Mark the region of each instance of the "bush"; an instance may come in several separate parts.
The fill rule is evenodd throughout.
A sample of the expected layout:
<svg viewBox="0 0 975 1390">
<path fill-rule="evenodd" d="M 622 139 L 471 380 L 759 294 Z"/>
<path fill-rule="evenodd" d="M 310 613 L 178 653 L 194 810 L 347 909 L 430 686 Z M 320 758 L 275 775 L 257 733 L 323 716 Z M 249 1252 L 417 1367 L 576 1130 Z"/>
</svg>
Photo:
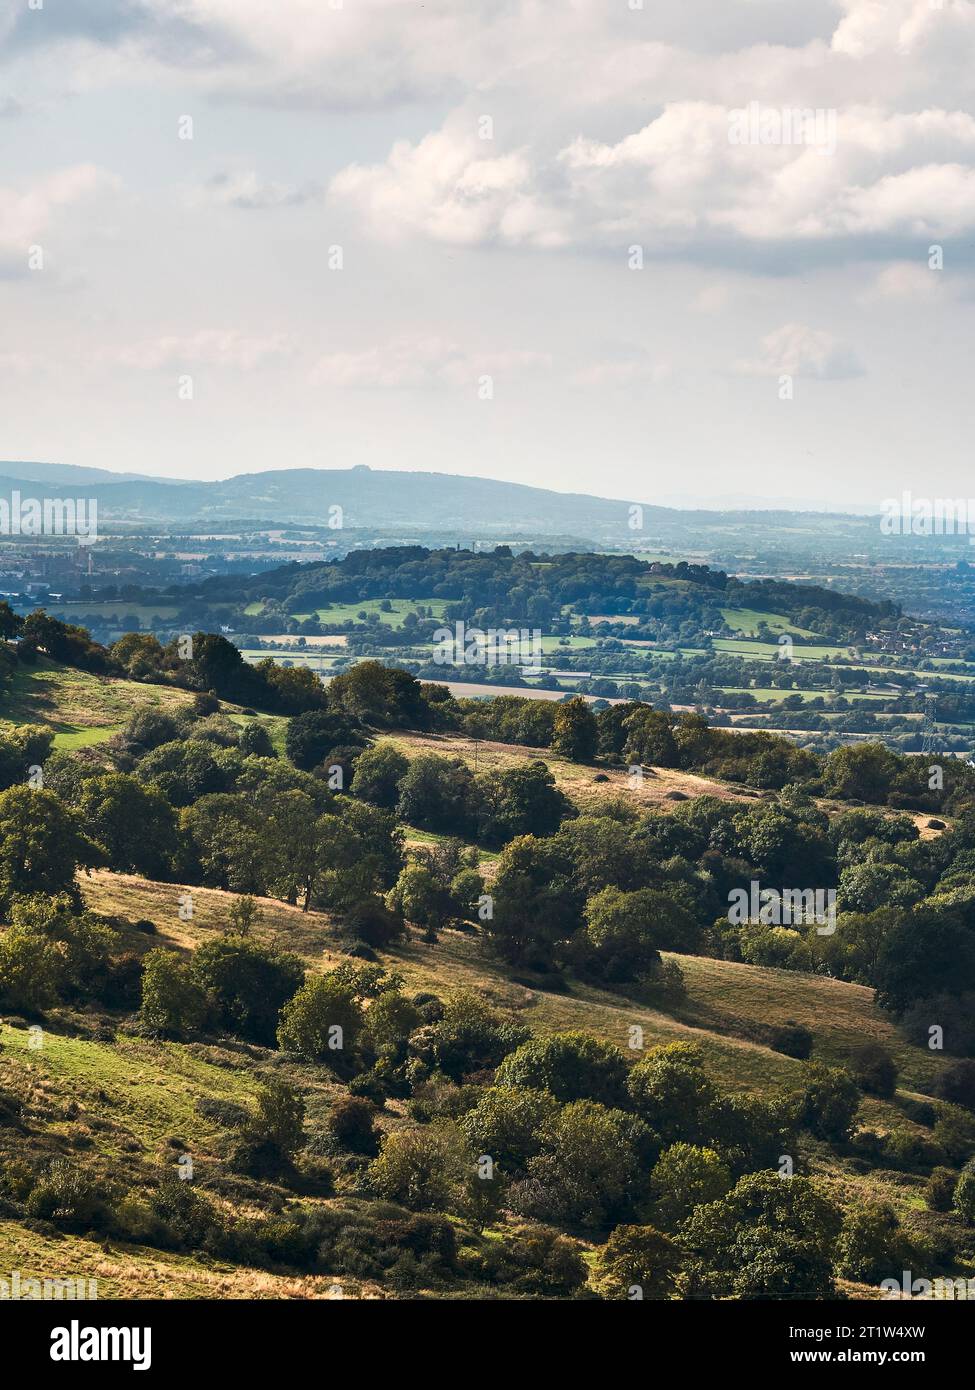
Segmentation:
<svg viewBox="0 0 975 1390">
<path fill-rule="evenodd" d="M 944 1150 L 925 1136 L 900 1131 L 887 1136 L 884 1146 L 884 1158 L 891 1166 L 909 1171 L 928 1168 L 944 1162 L 946 1156 Z"/>
<path fill-rule="evenodd" d="M 787 1020 L 783 1025 L 772 1026 L 769 1044 L 773 1050 L 800 1060 L 806 1060 L 810 1056 L 814 1043 L 814 1037 L 811 1031 L 803 1025 Z"/>
<path fill-rule="evenodd" d="M 844 1069 L 828 1067 L 819 1063 L 808 1063 L 804 1087 L 795 1098 L 796 1116 L 800 1125 L 808 1129 L 818 1138 L 833 1142 L 844 1142 L 849 1138 L 860 1102 L 860 1092 L 852 1076 Z"/>
<path fill-rule="evenodd" d="M 351 787 L 352 795 L 385 809 L 393 809 L 398 802 L 400 784 L 409 767 L 409 759 L 390 743 L 380 742 L 363 751 L 357 761 Z"/>
<path fill-rule="evenodd" d="M 968 1225 L 975 1224 L 975 1161 L 969 1161 L 964 1168 L 955 1188 L 953 1202 L 955 1210 Z"/>
<path fill-rule="evenodd" d="M 306 1217 L 319 1268 L 330 1273 L 345 1273 L 358 1278 L 389 1278 L 391 1282 L 407 1285 L 421 1281 L 429 1285 L 439 1282 L 453 1274 L 456 1268 L 457 1252 L 454 1228 L 446 1217 L 427 1214 L 412 1214 L 390 1203 L 376 1201 L 363 1208 L 338 1211 L 318 1208 Z"/>
<path fill-rule="evenodd" d="M 833 1252 L 842 1221 L 841 1211 L 808 1179 L 797 1176 L 784 1180 L 777 1172 L 759 1172 L 743 1177 L 727 1196 L 697 1209 L 679 1230 L 680 1243 L 690 1254 L 690 1292 L 713 1297 L 776 1298 L 832 1296 L 833 1290 Z"/>
<path fill-rule="evenodd" d="M 713 1149 L 678 1143 L 663 1151 L 652 1171 L 650 1185 L 655 1202 L 655 1214 L 663 1230 L 673 1230 L 698 1206 L 717 1199 L 729 1191 L 732 1185 L 731 1170 Z"/>
<path fill-rule="evenodd" d="M 848 1212 L 844 1220 L 837 1246 L 837 1272 L 845 1278 L 862 1282 L 878 1283 L 885 1278 L 901 1272 L 904 1260 L 904 1250 L 895 1213 L 888 1204 L 868 1201 Z"/>
<path fill-rule="evenodd" d="M 0 1003 L 5 1009 L 31 1017 L 38 1016 L 58 1002 L 59 989 L 63 980 L 63 960 L 54 942 L 24 926 L 7 927 L 0 935 Z"/>
<path fill-rule="evenodd" d="M 354 1153 L 375 1156 L 379 1151 L 379 1143 L 374 1121 L 376 1107 L 367 1099 L 351 1095 L 339 1098 L 334 1104 L 327 1119 L 327 1126 L 336 1144 Z"/>
<path fill-rule="evenodd" d="M 931 1211 L 948 1212 L 952 1210 L 954 1194 L 958 1178 L 956 1173 L 948 1167 L 935 1167 L 929 1177 L 925 1189 L 926 1204 Z"/>
<path fill-rule="evenodd" d="M 540 1152 L 546 1128 L 554 1118 L 558 1108 L 557 1102 L 548 1091 L 501 1085 L 478 1089 L 477 1103 L 463 1115 L 460 1123 L 474 1153 L 490 1155 L 501 1170 L 509 1176 L 518 1177 L 524 1173 L 529 1159 Z"/>
<path fill-rule="evenodd" d="M 357 942 L 361 942 L 372 948 L 384 949 L 403 936 L 404 928 L 402 917 L 384 904 L 379 898 L 368 896 L 354 904 L 343 913 L 343 922 L 346 930 Z"/>
<path fill-rule="evenodd" d="M 155 947 L 143 959 L 141 1019 L 146 1028 L 165 1037 L 180 1039 L 197 1032 L 201 1029 L 207 1017 L 208 1005 L 205 993 L 193 975 L 190 965 L 175 952 Z"/>
<path fill-rule="evenodd" d="M 100 1228 L 106 1223 L 107 1211 L 103 1190 L 94 1177 L 74 1162 L 64 1159 L 55 1159 L 30 1193 L 25 1204 L 28 1216 L 49 1220 L 58 1226 L 70 1231 L 82 1232 Z"/>
<path fill-rule="evenodd" d="M 214 1206 L 188 1182 L 168 1173 L 150 1193 L 148 1205 L 152 1216 L 161 1228 L 154 1242 L 168 1248 L 188 1250 L 200 1250 L 217 1245 L 224 1224 Z"/>
<path fill-rule="evenodd" d="M 296 955 L 282 954 L 240 935 L 229 935 L 205 941 L 195 952 L 192 966 L 194 977 L 215 1002 L 220 1023 L 238 1036 L 266 1046 L 273 1046 L 280 1012 L 284 1005 L 296 992 L 304 981 L 304 966 Z"/>
<path fill-rule="evenodd" d="M 933 1139 L 946 1153 L 951 1163 L 961 1167 L 975 1155 L 975 1117 L 968 1111 L 959 1106 L 947 1105 L 941 1109 L 933 1131 Z"/>
<path fill-rule="evenodd" d="M 603 1298 L 614 1300 L 629 1300 L 637 1296 L 646 1299 L 663 1299 L 675 1296 L 682 1260 L 681 1250 L 668 1237 L 651 1226 L 642 1225 L 620 1225 L 613 1232 L 606 1243 L 598 1252 L 594 1267 L 594 1286 Z"/>
<path fill-rule="evenodd" d="M 530 1036 L 528 1028 L 508 1023 L 473 992 L 461 992 L 444 1003 L 442 1016 L 439 1020 L 417 1030 L 410 1039 L 410 1052 L 431 1071 L 440 1072 L 458 1083 L 468 1076 L 496 1068 L 509 1052 L 513 1051 Z"/>
<path fill-rule="evenodd" d="M 474 1163 L 461 1132 L 449 1121 L 437 1121 L 425 1126 L 398 1130 L 388 1134 L 379 1157 L 369 1166 L 370 1183 L 380 1196 L 416 1210 L 457 1211 L 462 1203 L 462 1195 Z"/>
<path fill-rule="evenodd" d="M 850 1060 L 850 1069 L 857 1083 L 864 1092 L 880 1097 L 889 1098 L 895 1094 L 898 1071 L 896 1062 L 890 1053 L 877 1043 L 870 1042 L 863 1045 L 854 1052 Z"/>
<path fill-rule="evenodd" d="M 318 976 L 306 981 L 282 1009 L 277 1032 L 279 1046 L 312 1061 L 324 1061 L 337 1070 L 349 1069 L 352 1063 L 352 1051 L 363 1026 L 363 1011 L 351 987 L 329 976 Z"/>
<path fill-rule="evenodd" d="M 498 1070 L 496 1079 L 499 1086 L 513 1086 L 548 1091 L 560 1102 L 592 1100 L 613 1109 L 627 1104 L 627 1067 L 625 1059 L 618 1049 L 582 1032 L 569 1032 L 529 1040 L 505 1059 Z"/>
<path fill-rule="evenodd" d="M 941 1099 L 963 1107 L 968 1110 L 975 1110 L 975 1060 L 965 1059 L 950 1066 L 941 1073 L 936 1084 L 936 1093 Z"/>
<path fill-rule="evenodd" d="M 252 756 L 270 758 L 277 756 L 268 730 L 263 724 L 255 722 L 247 725 L 241 730 L 238 746 L 240 753 L 245 756 Z"/>
<path fill-rule="evenodd" d="M 921 1000 L 911 1005 L 903 1015 L 901 1026 L 909 1040 L 919 1046 L 928 1048 L 931 1026 L 941 1027 L 944 1050 L 956 1056 L 975 1056 L 975 993 L 970 991 L 956 995 L 944 994 Z"/>
<path fill-rule="evenodd" d="M 588 1268 L 578 1245 L 567 1237 L 548 1226 L 534 1224 L 521 1227 L 514 1234 L 490 1243 L 485 1254 L 485 1265 L 477 1272 L 518 1292 L 552 1299 L 572 1297 L 587 1281 Z"/>
<path fill-rule="evenodd" d="M 708 1117 L 718 1099 L 717 1091 L 703 1069 L 703 1055 L 697 1046 L 687 1043 L 674 1043 L 652 1048 L 640 1063 L 630 1071 L 627 1084 L 632 1103 L 638 1114 L 666 1144 L 679 1139 L 694 1142 L 704 1137 L 708 1126 Z"/>
<path fill-rule="evenodd" d="M 646 1172 L 656 1148 L 654 1137 L 643 1123 L 622 1111 L 609 1109 L 593 1101 L 584 1100 L 562 1107 L 544 1131 L 542 1152 L 529 1160 L 526 1178 L 511 1189 L 511 1208 L 535 1219 L 556 1224 L 576 1224 L 597 1228 L 625 1218 L 644 1203 L 648 1194 Z"/>
<path fill-rule="evenodd" d="M 250 1124 L 249 1129 L 252 1136 L 261 1142 L 271 1145 L 287 1160 L 291 1160 L 305 1143 L 304 1130 L 305 1105 L 301 1095 L 292 1087 L 273 1077 L 261 1087 L 257 1099 L 257 1111 Z"/>
</svg>

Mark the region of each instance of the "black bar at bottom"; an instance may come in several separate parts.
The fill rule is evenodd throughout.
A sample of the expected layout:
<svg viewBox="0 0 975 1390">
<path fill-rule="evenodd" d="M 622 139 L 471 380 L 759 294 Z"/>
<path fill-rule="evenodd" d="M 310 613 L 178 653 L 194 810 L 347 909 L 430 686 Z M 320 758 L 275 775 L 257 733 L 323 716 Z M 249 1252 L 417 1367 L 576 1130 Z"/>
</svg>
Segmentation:
<svg viewBox="0 0 975 1390">
<path fill-rule="evenodd" d="M 49 1368 L 54 1378 L 70 1380 L 79 1374 L 180 1375 L 192 1372 L 287 1376 L 316 1364 L 325 1378 L 344 1348 L 345 1375 L 358 1363 L 372 1374 L 382 1364 L 448 1368 L 459 1348 L 454 1338 L 463 1335 L 466 1350 L 455 1368 L 467 1367 L 483 1383 L 485 1372 L 511 1374 L 529 1358 L 554 1366 L 584 1348 L 610 1371 L 627 1348 L 652 1362 L 666 1347 L 667 1357 L 690 1370 L 714 1368 L 733 1373 L 874 1366 L 890 1371 L 925 1372 L 958 1364 L 971 1344 L 971 1315 L 952 1301 L 790 1302 L 465 1302 L 461 1300 L 361 1301 L 334 1299 L 311 1301 L 9 1302 L 0 1304 L 0 1322 L 7 1354 L 16 1353 L 19 1372 Z"/>
</svg>

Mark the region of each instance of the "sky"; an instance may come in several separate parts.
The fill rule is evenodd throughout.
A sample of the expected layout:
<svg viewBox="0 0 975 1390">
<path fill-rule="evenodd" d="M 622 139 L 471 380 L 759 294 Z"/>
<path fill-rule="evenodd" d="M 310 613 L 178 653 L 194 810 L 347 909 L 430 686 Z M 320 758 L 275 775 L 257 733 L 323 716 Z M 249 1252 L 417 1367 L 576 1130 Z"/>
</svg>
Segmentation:
<svg viewBox="0 0 975 1390">
<path fill-rule="evenodd" d="M 177 477 L 217 478 L 269 468 L 369 466 L 472 474 L 650 502 L 772 497 L 820 505 L 873 505 L 908 488 L 915 496 L 969 496 L 975 415 L 971 350 L 975 279 L 975 5 L 964 0 L 269 0 L 265 0 L 0 0 L 0 458 L 54 461 Z"/>
</svg>

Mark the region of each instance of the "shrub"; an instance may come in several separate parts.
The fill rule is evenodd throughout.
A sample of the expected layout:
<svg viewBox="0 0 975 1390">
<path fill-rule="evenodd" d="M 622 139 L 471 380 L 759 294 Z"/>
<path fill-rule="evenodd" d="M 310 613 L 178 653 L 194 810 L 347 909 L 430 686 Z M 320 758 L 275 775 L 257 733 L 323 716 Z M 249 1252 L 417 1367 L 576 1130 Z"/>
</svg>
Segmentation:
<svg viewBox="0 0 975 1390">
<path fill-rule="evenodd" d="M 812 1181 L 796 1175 L 785 1182 L 775 1171 L 748 1174 L 723 1198 L 698 1208 L 679 1230 L 680 1243 L 690 1254 L 690 1292 L 714 1297 L 787 1298 L 792 1296 L 827 1297 L 833 1293 L 833 1254 L 842 1219 L 840 1210 L 820 1193 Z"/>
<path fill-rule="evenodd" d="M 925 1136 L 903 1131 L 899 1131 L 887 1136 L 884 1146 L 884 1157 L 891 1166 L 907 1170 L 925 1169 L 944 1162 L 946 1156 L 944 1150 Z"/>
<path fill-rule="evenodd" d="M 900 1271 L 903 1266 L 904 1250 L 896 1215 L 888 1204 L 868 1201 L 848 1212 L 844 1219 L 837 1246 L 836 1270 L 842 1277 L 857 1281 L 875 1283 Z"/>
<path fill-rule="evenodd" d="M 496 1081 L 500 1086 L 515 1086 L 548 1091 L 560 1102 L 593 1100 L 612 1109 L 627 1104 L 627 1067 L 625 1059 L 618 1049 L 582 1032 L 569 1032 L 529 1040 L 507 1057 L 498 1069 Z"/>
<path fill-rule="evenodd" d="M 703 1054 L 694 1044 L 673 1043 L 651 1049 L 643 1060 L 629 1072 L 628 1089 L 634 1108 L 651 1129 L 667 1143 L 680 1139 L 695 1142 L 704 1135 L 708 1115 L 717 1101 L 717 1092 L 703 1069 Z"/>
<path fill-rule="evenodd" d="M 220 1023 L 240 1037 L 267 1046 L 274 1044 L 280 1011 L 303 983 L 305 973 L 303 964 L 296 955 L 282 954 L 238 934 L 209 939 L 198 947 L 193 958 L 193 976 L 215 1002 Z"/>
<path fill-rule="evenodd" d="M 545 1129 L 542 1152 L 529 1160 L 526 1178 L 512 1189 L 511 1202 L 514 1209 L 539 1221 L 600 1227 L 612 1221 L 623 1219 L 645 1201 L 647 1194 L 646 1168 L 649 1154 L 654 1148 L 653 1137 L 641 1122 L 621 1111 L 611 1110 L 593 1101 L 583 1100 L 563 1107 Z"/>
<path fill-rule="evenodd" d="M 329 976 L 317 976 L 305 982 L 283 1008 L 277 1032 L 279 1047 L 295 1052 L 309 1060 L 327 1062 L 337 1070 L 346 1069 L 351 1065 L 352 1050 L 363 1026 L 363 1011 L 352 989 L 341 981 Z"/>
<path fill-rule="evenodd" d="M 522 1176 L 530 1158 L 540 1151 L 546 1129 L 554 1118 L 558 1108 L 557 1102 L 548 1091 L 503 1085 L 479 1089 L 477 1102 L 460 1120 L 461 1127 L 474 1153 L 490 1155 L 501 1170 L 510 1176 Z"/>
<path fill-rule="evenodd" d="M 399 786 L 409 767 L 409 759 L 389 742 L 380 742 L 363 751 L 356 763 L 351 789 L 352 795 L 385 809 L 391 809 L 396 806 L 399 795 Z"/>
<path fill-rule="evenodd" d="M 957 1062 L 945 1069 L 940 1075 L 936 1084 L 936 1095 L 950 1103 L 962 1106 L 968 1110 L 975 1110 L 975 1060 L 966 1059 Z"/>
<path fill-rule="evenodd" d="M 941 1108 L 933 1130 L 933 1139 L 944 1151 L 953 1164 L 960 1167 L 975 1155 L 975 1117 L 968 1111 L 957 1105 L 946 1105 Z"/>
<path fill-rule="evenodd" d="M 198 1031 L 206 1020 L 208 1009 L 206 995 L 194 976 L 189 965 L 175 952 L 155 947 L 145 955 L 143 962 L 141 1018 L 146 1028 L 165 1037 L 183 1038 Z"/>
<path fill-rule="evenodd" d="M 353 904 L 343 914 L 344 925 L 350 936 L 372 948 L 384 949 L 403 936 L 404 929 L 402 917 L 386 905 L 381 899 L 370 895 Z"/>
<path fill-rule="evenodd" d="M 370 1166 L 370 1183 L 379 1195 L 415 1210 L 456 1211 L 461 1204 L 463 1191 L 473 1162 L 461 1132 L 450 1121 L 436 1121 L 429 1125 L 395 1131 L 387 1136 L 381 1152 Z"/>
<path fill-rule="evenodd" d="M 854 1052 L 850 1061 L 850 1069 L 857 1083 L 864 1092 L 880 1097 L 889 1098 L 895 1094 L 898 1071 L 896 1062 L 890 1053 L 877 1043 L 870 1042 L 863 1045 Z"/>
<path fill-rule="evenodd" d="M 268 730 L 263 724 L 255 722 L 247 725 L 241 730 L 238 746 L 241 753 L 245 756 L 253 756 L 269 758 L 277 756 Z"/>
<path fill-rule="evenodd" d="M 29 1216 L 48 1220 L 67 1230 L 80 1232 L 100 1228 L 106 1221 L 107 1208 L 103 1190 L 93 1176 L 75 1162 L 64 1159 L 55 1159 L 30 1193 L 26 1202 L 26 1211 Z"/>
<path fill-rule="evenodd" d="M 593 1281 L 595 1287 L 603 1298 L 614 1300 L 632 1299 L 638 1291 L 642 1299 L 664 1299 L 674 1296 L 682 1263 L 682 1252 L 671 1239 L 651 1226 L 643 1225 L 619 1225 L 596 1256 Z"/>
<path fill-rule="evenodd" d="M 697 1206 L 715 1200 L 728 1192 L 732 1185 L 730 1169 L 713 1149 L 678 1143 L 663 1151 L 652 1171 L 650 1185 L 655 1202 L 655 1212 L 660 1225 L 665 1230 L 672 1230 L 684 1220 Z"/>
<path fill-rule="evenodd" d="M 944 1050 L 956 1056 L 972 1056 L 975 1052 L 975 993 L 970 991 L 955 995 L 943 994 L 914 1002 L 903 1015 L 901 1026 L 906 1036 L 918 1046 L 927 1047 L 930 1040 L 930 1028 L 936 1025 L 942 1029 Z"/>
<path fill-rule="evenodd" d="M 376 1107 L 367 1099 L 351 1095 L 341 1097 L 334 1103 L 327 1120 L 327 1126 L 336 1144 L 354 1153 L 375 1156 L 379 1151 L 379 1143 L 374 1121 Z"/>
<path fill-rule="evenodd" d="M 968 1161 L 958 1180 L 955 1188 L 953 1202 L 955 1210 L 968 1225 L 975 1224 L 975 1161 Z"/>
<path fill-rule="evenodd" d="M 958 1178 L 956 1173 L 952 1169 L 945 1167 L 935 1167 L 929 1177 L 925 1189 L 925 1197 L 927 1206 L 931 1210 L 939 1212 L 948 1212 L 952 1210 L 954 1194 Z"/>
<path fill-rule="evenodd" d="M 811 1031 L 803 1025 L 788 1020 L 782 1025 L 772 1027 L 770 1037 L 770 1045 L 772 1049 L 788 1056 L 804 1061 L 810 1056 L 814 1043 L 814 1037 Z"/>
<path fill-rule="evenodd" d="M 195 1190 L 192 1184 L 167 1173 L 150 1193 L 148 1203 L 151 1214 L 160 1227 L 155 1243 L 174 1249 L 197 1250 L 217 1245 L 224 1225 L 217 1211 L 209 1200 Z"/>
<path fill-rule="evenodd" d="M 24 926 L 13 925 L 0 932 L 0 1004 L 8 1010 L 31 1017 L 41 1014 L 56 1003 L 63 978 L 63 962 L 56 943 Z"/>
<path fill-rule="evenodd" d="M 459 1083 L 467 1076 L 495 1068 L 505 1056 L 520 1046 L 530 1036 L 528 1028 L 508 1023 L 473 992 L 461 992 L 444 1003 L 442 1018 L 418 1030 L 410 1038 L 410 1052 L 430 1070 L 440 1072 Z"/>
<path fill-rule="evenodd" d="M 305 1143 L 304 1130 L 305 1105 L 301 1095 L 292 1087 L 273 1077 L 261 1087 L 257 1099 L 257 1112 L 250 1124 L 250 1133 L 261 1142 L 271 1145 L 286 1159 L 291 1160 Z"/>
<path fill-rule="evenodd" d="M 849 1138 L 860 1102 L 860 1092 L 852 1076 L 844 1069 L 828 1067 L 820 1063 L 807 1063 L 804 1088 L 795 1096 L 797 1121 L 819 1138 L 832 1142 L 843 1142 Z"/>
<path fill-rule="evenodd" d="M 538 1224 L 530 1224 L 488 1245 L 484 1274 L 495 1282 L 509 1287 L 518 1292 L 549 1298 L 569 1298 L 587 1282 L 588 1268 L 577 1244 L 553 1228 Z"/>
</svg>

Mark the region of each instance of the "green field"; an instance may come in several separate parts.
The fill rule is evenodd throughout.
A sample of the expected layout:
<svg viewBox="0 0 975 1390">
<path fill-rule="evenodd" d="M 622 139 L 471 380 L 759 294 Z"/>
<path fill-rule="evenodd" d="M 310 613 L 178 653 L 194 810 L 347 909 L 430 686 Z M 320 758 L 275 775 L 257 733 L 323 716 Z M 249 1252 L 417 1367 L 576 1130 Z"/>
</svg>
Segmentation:
<svg viewBox="0 0 975 1390">
<path fill-rule="evenodd" d="M 805 703 L 820 697 L 830 698 L 839 693 L 827 688 L 816 690 L 805 690 L 764 687 L 735 687 L 723 686 L 724 693 L 749 693 L 759 700 L 767 700 L 780 702 L 791 696 L 800 696 Z M 863 693 L 844 691 L 842 696 L 850 703 L 883 701 L 892 697 L 886 695 L 873 693 Z"/>
<path fill-rule="evenodd" d="M 750 640 L 718 638 L 713 641 L 713 650 L 756 660 L 772 660 L 779 659 L 781 650 L 777 644 L 766 643 Z M 848 655 L 848 648 L 839 646 L 806 644 L 802 645 L 795 643 L 791 655 L 794 660 L 821 660 L 825 658 Z"/>
<path fill-rule="evenodd" d="M 361 613 L 378 616 L 381 623 L 395 629 L 401 628 L 406 614 L 416 611 L 417 605 L 432 609 L 434 617 L 442 619 L 447 600 L 420 597 L 411 599 L 363 600 L 350 603 L 333 603 L 330 607 L 293 613 L 292 617 L 299 621 L 313 618 L 324 625 L 333 624 L 337 625 L 359 622 Z M 246 615 L 254 617 L 263 611 L 263 601 L 249 603 L 244 610 Z M 381 605 L 385 602 L 389 603 L 391 611 L 383 611 Z"/>
<path fill-rule="evenodd" d="M 807 638 L 815 638 L 816 634 L 808 630 L 800 628 L 792 624 L 789 619 L 777 614 L 744 608 L 722 608 L 721 613 L 726 625 L 748 637 L 757 635 L 760 623 L 764 623 L 769 630 L 775 632 L 787 632 Z"/>
</svg>

